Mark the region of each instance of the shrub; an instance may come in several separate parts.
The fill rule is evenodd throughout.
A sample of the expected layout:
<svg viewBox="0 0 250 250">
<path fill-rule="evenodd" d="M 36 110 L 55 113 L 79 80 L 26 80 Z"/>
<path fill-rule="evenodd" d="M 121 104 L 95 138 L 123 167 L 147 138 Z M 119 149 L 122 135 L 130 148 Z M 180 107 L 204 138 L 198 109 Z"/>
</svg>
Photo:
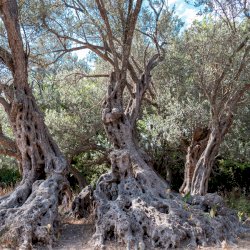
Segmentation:
<svg viewBox="0 0 250 250">
<path fill-rule="evenodd" d="M 209 192 L 218 192 L 216 191 L 227 193 L 227 192 L 231 192 L 237 189 L 241 191 L 241 193 L 248 194 L 250 193 L 250 178 L 249 180 L 250 172 L 250 163 L 248 162 L 239 162 L 234 160 L 228 159 L 217 159 L 214 166 L 210 179 L 209 184 Z"/>
<path fill-rule="evenodd" d="M 229 207 L 233 208 L 234 209 L 238 212 L 238 216 L 240 221 L 242 220 L 244 216 L 249 217 L 250 215 L 250 197 L 246 196 L 247 195 L 243 194 L 238 190 L 235 190 L 231 192 L 226 194 L 225 196 L 225 200 Z"/>
<path fill-rule="evenodd" d="M 10 167 L 6 165 L 2 165 L 1 167 L 0 165 L 0 186 L 4 187 L 11 186 L 15 185 L 21 178 L 20 174 L 18 170 L 18 169 Z"/>
</svg>

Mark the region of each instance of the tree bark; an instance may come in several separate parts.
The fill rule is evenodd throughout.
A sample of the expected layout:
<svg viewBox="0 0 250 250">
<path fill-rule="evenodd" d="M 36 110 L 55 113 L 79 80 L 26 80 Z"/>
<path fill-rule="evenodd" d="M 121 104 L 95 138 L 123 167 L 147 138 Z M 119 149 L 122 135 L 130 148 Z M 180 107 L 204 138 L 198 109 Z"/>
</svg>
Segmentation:
<svg viewBox="0 0 250 250">
<path fill-rule="evenodd" d="M 216 157 L 219 152 L 219 148 L 224 138 L 232 124 L 232 119 L 233 115 L 230 113 L 218 122 L 214 122 L 212 126 L 210 136 L 209 134 L 209 139 L 205 148 L 200 156 L 197 161 L 192 180 L 191 189 L 191 195 L 203 195 L 207 193 L 208 189 L 208 183 L 209 179 L 214 163 Z"/>
<path fill-rule="evenodd" d="M 219 121 L 214 119 L 210 130 L 197 128 L 194 132 L 191 144 L 188 149 L 186 158 L 185 171 L 184 181 L 180 190 L 181 193 L 186 195 L 190 193 L 192 195 L 206 195 L 208 188 L 208 183 L 211 171 L 216 157 L 219 151 L 219 148 L 224 138 L 232 124 L 232 113 L 223 116 Z"/>
<path fill-rule="evenodd" d="M 199 127 L 194 130 L 190 146 L 188 147 L 187 152 L 186 159 L 184 177 L 184 181 L 180 189 L 180 193 L 185 194 L 191 193 L 192 181 L 195 169 L 198 161 L 206 146 L 208 142 L 209 136 L 209 130 L 206 128 L 201 128 Z"/>
<path fill-rule="evenodd" d="M 240 227 L 236 214 L 225 207 L 221 198 L 215 194 L 210 194 L 203 197 L 197 196 L 195 198 L 191 197 L 188 201 L 184 201 L 180 195 L 170 191 L 168 183 L 156 174 L 153 170 L 146 162 L 142 153 L 138 148 L 136 140 L 133 135 L 134 127 L 133 119 L 130 119 L 134 108 L 138 108 L 139 102 L 133 99 L 131 103 L 131 112 L 127 113 L 122 108 L 122 100 L 120 91 L 116 87 L 121 80 L 117 74 L 113 73 L 110 80 L 109 90 L 104 103 L 102 119 L 108 136 L 113 145 L 113 149 L 110 154 L 111 164 L 111 172 L 102 175 L 98 181 L 94 193 L 94 198 L 96 206 L 96 212 L 97 218 L 94 238 L 97 245 L 103 247 L 106 241 L 116 239 L 126 244 L 128 249 L 152 249 L 159 248 L 163 249 L 174 248 L 185 246 L 195 247 L 198 245 L 209 245 L 218 244 L 224 239 L 232 243 Z M 216 216 L 210 218 L 204 214 L 210 211 L 216 206 Z M 78 201 L 79 205 L 81 203 L 85 204 L 84 201 Z M 89 204 L 87 199 L 86 204 Z"/>
<path fill-rule="evenodd" d="M 13 0 L 7 1 L 0 1 L 0 9 L 5 27 L 7 31 L 9 45 L 11 52 L 12 69 L 10 69 L 13 75 L 13 82 L 12 86 L 8 88 L 8 99 L 6 102 L 5 109 L 15 136 L 16 145 L 17 149 L 20 154 L 20 164 L 22 168 L 22 180 L 19 186 L 10 194 L 0 198 L 0 223 L 1 245 L 10 244 L 12 248 L 16 246 L 20 249 L 31 249 L 33 241 L 39 241 L 51 246 L 52 243 L 55 238 L 55 234 L 58 229 L 59 219 L 57 209 L 61 199 L 61 195 L 66 187 L 67 183 L 65 177 L 67 169 L 67 162 L 57 146 L 51 137 L 45 124 L 43 115 L 36 104 L 34 97 L 28 83 L 27 62 L 27 56 L 24 51 L 19 27 L 18 18 L 17 3 Z"/>
</svg>

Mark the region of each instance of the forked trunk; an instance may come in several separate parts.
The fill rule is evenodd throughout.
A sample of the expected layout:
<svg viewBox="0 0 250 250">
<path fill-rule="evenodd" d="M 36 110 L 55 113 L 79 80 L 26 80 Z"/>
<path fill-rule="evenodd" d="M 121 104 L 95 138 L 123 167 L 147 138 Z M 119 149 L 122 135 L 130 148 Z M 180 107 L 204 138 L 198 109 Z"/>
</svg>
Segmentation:
<svg viewBox="0 0 250 250">
<path fill-rule="evenodd" d="M 219 151 L 219 148 L 225 135 L 226 135 L 232 123 L 232 114 L 229 114 L 222 117 L 220 122 L 214 122 L 210 130 L 197 128 L 194 132 L 191 144 L 188 149 L 186 159 L 184 181 L 182 186 L 180 189 L 180 193 L 187 195 L 187 194 L 196 195 L 206 195 L 208 188 L 208 183 L 209 179 L 214 163 L 216 157 Z"/>
<path fill-rule="evenodd" d="M 57 208 L 60 202 L 60 194 L 66 188 L 67 182 L 65 176 L 67 169 L 67 163 L 56 144 L 53 141 L 47 129 L 42 115 L 37 106 L 27 83 L 22 82 L 22 86 L 14 80 L 14 86 L 13 99 L 10 103 L 9 119 L 14 132 L 17 147 L 20 153 L 22 172 L 22 181 L 11 194 L 4 196 L 0 198 L 0 233 L 2 234 L 1 241 L 3 245 L 7 242 L 14 246 L 18 246 L 23 249 L 30 248 L 33 241 L 39 241 L 51 245 L 54 239 L 54 235 L 58 229 L 58 219 Z"/>
<path fill-rule="evenodd" d="M 208 183 L 211 171 L 212 170 L 215 159 L 219 151 L 219 148 L 222 141 L 222 136 L 221 132 L 217 129 L 213 129 L 209 137 L 206 147 L 200 156 L 195 168 L 192 180 L 191 191 L 191 195 L 204 195 L 207 193 L 208 187 Z"/>
<path fill-rule="evenodd" d="M 209 131 L 207 128 L 203 128 L 197 127 L 193 133 L 192 140 L 190 145 L 187 150 L 187 151 L 184 176 L 184 181 L 180 189 L 180 193 L 185 194 L 191 193 L 192 180 L 197 163 L 200 157 L 207 145 L 209 137 Z"/>
</svg>

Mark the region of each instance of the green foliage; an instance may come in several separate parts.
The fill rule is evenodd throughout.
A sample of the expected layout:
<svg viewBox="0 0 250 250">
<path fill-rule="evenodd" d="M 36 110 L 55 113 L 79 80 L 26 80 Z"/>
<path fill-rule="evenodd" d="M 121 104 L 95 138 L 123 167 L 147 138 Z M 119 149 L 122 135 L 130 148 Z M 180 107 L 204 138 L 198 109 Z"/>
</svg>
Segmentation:
<svg viewBox="0 0 250 250">
<path fill-rule="evenodd" d="M 222 170 L 230 172 L 233 172 L 233 169 L 239 169 L 243 171 L 247 169 L 248 168 L 250 168 L 250 162 L 240 162 L 228 159 L 221 159 L 223 160 L 219 160 L 219 164 Z"/>
<path fill-rule="evenodd" d="M 209 192 L 214 192 L 218 191 L 223 192 L 230 192 L 235 189 L 243 190 L 245 194 L 250 192 L 250 182 L 249 178 L 250 174 L 250 162 L 241 162 L 229 159 L 218 159 L 214 167 L 209 183 Z"/>
<path fill-rule="evenodd" d="M 75 68 L 70 70 L 66 64 L 64 68 L 56 69 L 55 73 L 53 68 L 42 80 L 43 82 L 40 88 L 37 84 L 34 90 L 40 106 L 43 110 L 45 114 L 45 120 L 54 138 L 59 145 L 61 149 L 67 156 L 71 157 L 81 152 L 81 150 L 86 151 L 91 145 L 102 144 L 100 140 L 100 135 L 103 134 L 103 130 L 100 113 L 101 113 L 101 102 L 105 89 L 105 84 L 98 79 L 91 78 L 86 79 L 82 75 L 81 63 L 75 63 Z"/>
<path fill-rule="evenodd" d="M 8 121 L 7 115 L 3 109 L 2 110 L 2 106 L 0 106 L 0 126 L 1 124 L 3 134 L 9 137 L 9 138 L 13 138 L 13 133 Z"/>
<path fill-rule="evenodd" d="M 184 202 L 188 202 L 188 201 L 191 197 L 191 195 L 189 191 L 188 193 L 183 196 L 183 200 Z"/>
<path fill-rule="evenodd" d="M 239 194 L 238 192 L 230 192 L 232 193 L 228 193 L 225 198 L 226 198 L 226 201 L 229 206 L 237 211 L 238 213 L 239 220 L 242 221 L 245 215 L 246 216 L 250 217 L 250 197 L 247 196 L 243 194 Z"/>
<path fill-rule="evenodd" d="M 248 93 L 245 97 L 245 105 L 239 108 L 238 113 L 235 117 L 234 121 L 233 126 L 226 138 L 222 146 L 221 153 L 224 157 L 229 159 L 233 159 L 238 162 L 246 162 L 246 164 L 250 162 L 250 139 L 249 141 L 250 135 L 250 93 Z"/>
<path fill-rule="evenodd" d="M 110 167 L 105 161 L 105 159 L 102 160 L 102 155 L 96 152 L 92 151 L 93 152 L 84 153 L 74 157 L 73 166 L 77 168 L 83 175 L 87 181 L 87 182 L 93 186 L 95 186 L 96 183 L 99 177 L 110 169 Z"/>
<path fill-rule="evenodd" d="M 160 116 L 154 113 L 149 114 L 145 112 L 144 116 L 138 122 L 139 142 L 141 147 L 150 157 L 153 168 L 165 179 L 169 181 L 171 188 L 177 191 L 180 187 L 182 183 L 184 174 L 185 154 L 180 148 L 180 137 L 175 136 L 169 132 L 171 135 L 171 140 L 166 130 L 168 128 L 168 124 L 163 123 Z M 151 112 L 155 112 L 152 109 Z"/>
<path fill-rule="evenodd" d="M 19 172 L 17 168 L 13 167 L 10 167 L 6 165 L 2 165 L 1 167 L 0 165 L 0 184 L 4 186 L 10 186 L 15 185 L 19 180 L 20 182 L 21 177 Z"/>
</svg>

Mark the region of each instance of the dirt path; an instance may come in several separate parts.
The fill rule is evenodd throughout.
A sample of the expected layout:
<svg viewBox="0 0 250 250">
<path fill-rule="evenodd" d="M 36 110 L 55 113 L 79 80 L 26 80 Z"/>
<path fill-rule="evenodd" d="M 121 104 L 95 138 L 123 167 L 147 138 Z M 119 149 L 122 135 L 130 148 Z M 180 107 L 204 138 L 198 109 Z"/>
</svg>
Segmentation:
<svg viewBox="0 0 250 250">
<path fill-rule="evenodd" d="M 72 221 L 66 222 L 63 226 L 62 225 L 61 234 L 58 241 L 53 248 L 53 250 L 94 250 L 95 248 L 92 243 L 91 241 L 92 235 L 93 235 L 95 230 L 94 225 L 93 223 L 87 222 L 82 220 L 76 221 L 78 220 L 74 220 Z M 106 248 L 106 250 L 125 250 L 125 248 L 123 247 L 118 247 L 113 244 L 108 244 Z M 38 249 L 41 250 L 43 249 Z"/>
<path fill-rule="evenodd" d="M 65 223 L 62 227 L 62 233 L 56 245 L 52 250 L 94 250 L 94 246 L 91 243 L 91 238 L 94 232 L 94 225 L 91 223 L 87 223 L 83 221 L 79 220 L 80 221 L 73 221 Z M 227 246 L 225 243 L 224 246 L 219 248 L 213 247 L 205 248 L 201 247 L 197 249 L 212 250 L 250 250 L 250 233 L 248 237 L 239 240 L 238 245 L 233 247 L 231 246 Z M 127 249 L 124 247 L 119 247 L 113 244 L 108 244 L 105 250 L 122 250 Z M 148 250 L 154 250 L 152 249 L 145 249 Z"/>
<path fill-rule="evenodd" d="M 88 241 L 90 240 L 92 235 L 94 231 L 94 226 L 91 224 L 64 224 L 62 227 L 62 233 L 57 244 L 53 249 L 56 250 L 76 250 L 74 249 L 81 250 L 86 250 L 93 249 L 93 248 Z"/>
</svg>

